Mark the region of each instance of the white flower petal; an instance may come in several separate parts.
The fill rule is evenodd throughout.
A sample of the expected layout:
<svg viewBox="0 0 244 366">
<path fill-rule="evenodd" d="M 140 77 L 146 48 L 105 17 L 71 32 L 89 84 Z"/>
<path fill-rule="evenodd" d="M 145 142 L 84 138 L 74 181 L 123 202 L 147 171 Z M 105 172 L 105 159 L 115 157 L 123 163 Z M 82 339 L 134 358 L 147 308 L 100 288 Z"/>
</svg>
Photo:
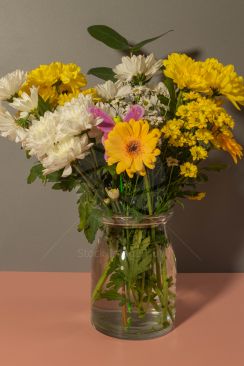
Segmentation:
<svg viewBox="0 0 244 366">
<path fill-rule="evenodd" d="M 38 88 L 34 87 L 33 86 L 30 90 L 30 95 L 24 92 L 22 93 L 21 97 L 17 98 L 13 98 L 13 102 L 9 105 L 12 107 L 17 110 L 21 112 L 25 112 L 25 115 L 28 115 L 28 113 L 37 109 L 38 105 Z"/>
<path fill-rule="evenodd" d="M 3 137 L 7 138 L 11 141 L 16 143 L 20 142 L 24 143 L 25 139 L 27 135 L 27 130 L 26 130 L 21 127 L 17 125 L 15 120 L 9 112 L 1 108 L 0 111 L 0 135 Z"/>
<path fill-rule="evenodd" d="M 0 79 L 0 100 L 7 100 L 14 96 L 19 90 L 26 79 L 26 73 L 21 70 L 17 70 L 13 72 L 8 74 Z"/>
<path fill-rule="evenodd" d="M 143 75 L 145 76 L 146 80 L 148 80 L 159 70 L 162 65 L 161 60 L 156 61 L 153 54 L 146 57 L 142 55 L 136 56 L 135 54 L 131 57 L 127 56 L 122 58 L 122 63 L 116 66 L 113 70 L 118 80 L 126 82 L 130 82 L 134 76 L 138 76 Z"/>
</svg>

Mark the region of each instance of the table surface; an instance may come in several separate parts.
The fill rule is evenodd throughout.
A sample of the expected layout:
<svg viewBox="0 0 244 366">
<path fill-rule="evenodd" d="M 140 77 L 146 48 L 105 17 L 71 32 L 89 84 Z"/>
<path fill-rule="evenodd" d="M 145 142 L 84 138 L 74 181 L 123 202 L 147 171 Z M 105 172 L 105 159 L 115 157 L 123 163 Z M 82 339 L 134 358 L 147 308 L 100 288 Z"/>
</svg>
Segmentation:
<svg viewBox="0 0 244 366">
<path fill-rule="evenodd" d="M 89 323 L 89 299 L 90 275 L 86 273 L 40 273 L 0 272 L 0 366 L 75 366 L 82 365 L 86 366 L 101 365 L 111 366 L 140 365 L 195 366 L 244 366 L 244 274 L 179 274 L 177 280 L 177 319 L 175 329 L 166 336 L 146 341 L 131 341 L 114 339 L 97 332 Z"/>
</svg>

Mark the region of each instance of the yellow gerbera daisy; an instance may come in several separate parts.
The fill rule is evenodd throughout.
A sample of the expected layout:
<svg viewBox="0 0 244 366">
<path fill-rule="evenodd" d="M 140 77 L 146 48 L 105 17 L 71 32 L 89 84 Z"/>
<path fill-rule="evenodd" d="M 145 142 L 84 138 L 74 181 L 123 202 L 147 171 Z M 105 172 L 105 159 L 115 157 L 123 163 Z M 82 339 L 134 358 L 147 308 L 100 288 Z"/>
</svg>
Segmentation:
<svg viewBox="0 0 244 366">
<path fill-rule="evenodd" d="M 119 174 L 126 170 L 129 177 L 132 178 L 134 173 L 138 173 L 142 176 L 146 174 L 145 166 L 151 169 L 155 169 L 156 156 L 160 155 L 160 150 L 156 148 L 161 134 L 159 130 L 155 128 L 149 132 L 149 125 L 147 121 L 143 120 L 136 121 L 132 119 L 128 122 L 118 122 L 108 136 L 105 142 L 105 151 L 106 151 L 108 166 L 117 163 L 116 170 L 117 174 Z"/>
</svg>

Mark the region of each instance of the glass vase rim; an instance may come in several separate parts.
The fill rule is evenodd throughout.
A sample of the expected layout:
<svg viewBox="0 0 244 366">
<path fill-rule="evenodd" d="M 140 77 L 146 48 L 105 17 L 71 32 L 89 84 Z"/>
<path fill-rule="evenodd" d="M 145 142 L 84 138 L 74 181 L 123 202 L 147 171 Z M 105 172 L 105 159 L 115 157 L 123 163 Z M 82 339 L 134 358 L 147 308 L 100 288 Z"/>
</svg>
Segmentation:
<svg viewBox="0 0 244 366">
<path fill-rule="evenodd" d="M 166 224 L 172 216 L 173 214 L 173 210 L 171 210 L 166 213 L 158 215 L 144 215 L 137 217 L 133 216 L 119 215 L 106 216 L 106 215 L 102 217 L 102 224 L 107 225 L 105 226 L 124 227 L 131 227 L 136 228 L 138 227 L 143 228 L 162 225 L 162 224 Z"/>
</svg>

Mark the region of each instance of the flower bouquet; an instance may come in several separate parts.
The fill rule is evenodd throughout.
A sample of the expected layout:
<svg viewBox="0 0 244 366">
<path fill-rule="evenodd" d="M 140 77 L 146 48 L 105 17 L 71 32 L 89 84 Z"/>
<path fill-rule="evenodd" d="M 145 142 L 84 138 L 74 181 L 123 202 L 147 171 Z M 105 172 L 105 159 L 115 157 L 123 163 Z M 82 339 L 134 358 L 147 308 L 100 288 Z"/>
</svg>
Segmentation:
<svg viewBox="0 0 244 366">
<path fill-rule="evenodd" d="M 77 65 L 57 62 L 41 66 L 27 73 L 17 70 L 0 79 L 0 135 L 14 142 L 19 143 L 27 158 L 36 161 L 29 174 L 28 183 L 33 183 L 38 177 L 44 184 L 51 181 L 53 189 L 67 191 L 76 190 L 78 197 L 79 221 L 78 230 L 83 231 L 88 241 L 92 244 L 99 229 L 98 239 L 92 262 L 92 323 L 99 331 L 115 337 L 133 339 L 145 339 L 165 334 L 173 327 L 175 315 L 175 291 L 176 273 L 174 253 L 166 231 L 166 225 L 175 204 L 182 204 L 182 199 L 201 200 L 206 194 L 197 188 L 207 180 L 208 170 L 221 170 L 225 165 L 208 163 L 208 158 L 212 150 L 221 150 L 230 154 L 236 164 L 242 156 L 242 149 L 233 136 L 234 121 L 224 107 L 229 100 L 238 110 L 244 103 L 244 79 L 237 75 L 232 65 L 225 66 L 216 59 L 210 58 L 204 61 L 196 61 L 185 54 L 174 53 L 163 59 L 155 59 L 153 54 L 143 55 L 142 47 L 163 35 L 133 44 L 108 26 L 98 25 L 87 28 L 91 35 L 108 46 L 126 53 L 120 64 L 111 69 L 107 67 L 97 67 L 89 70 L 88 74 L 100 77 L 105 83 L 86 89 L 86 78 Z"/>
</svg>

